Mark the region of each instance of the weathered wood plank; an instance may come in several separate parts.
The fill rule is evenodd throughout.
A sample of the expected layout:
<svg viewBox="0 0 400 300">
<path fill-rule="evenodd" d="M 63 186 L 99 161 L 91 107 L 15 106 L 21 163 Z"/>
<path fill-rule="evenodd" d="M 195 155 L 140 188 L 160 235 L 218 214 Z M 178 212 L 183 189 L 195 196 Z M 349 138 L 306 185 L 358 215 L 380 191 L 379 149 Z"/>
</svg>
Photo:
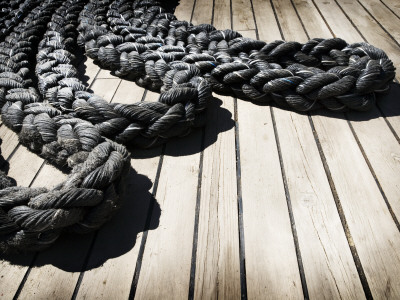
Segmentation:
<svg viewBox="0 0 400 300">
<path fill-rule="evenodd" d="M 161 215 L 158 228 L 148 233 L 147 241 L 143 257 L 141 271 L 136 292 L 136 299 L 149 298 L 178 299 L 187 298 L 190 271 L 195 211 L 199 165 L 201 137 L 200 132 L 195 132 L 187 137 L 173 141 L 167 144 L 156 197 L 161 209 Z"/>
<path fill-rule="evenodd" d="M 298 236 L 299 246 L 303 263 L 309 296 L 313 298 L 362 298 L 364 294 L 350 250 L 340 220 L 330 188 L 308 119 L 307 115 L 279 109 L 273 109 L 285 173 Z M 293 7 L 290 3 L 280 0 L 274 0 L 274 4 L 283 34 L 286 40 L 296 40 L 303 43 L 308 39 Z M 265 30 L 263 27 L 258 30 Z M 290 19 L 290 22 L 284 21 Z"/>
<path fill-rule="evenodd" d="M 240 299 L 239 229 L 238 224 L 237 191 L 234 123 L 231 117 L 234 113 L 234 106 L 233 99 L 228 97 L 219 97 L 222 101 L 220 108 L 218 104 L 219 100 L 215 99 L 209 104 L 205 134 L 205 145 L 210 145 L 204 150 L 203 159 L 203 170 L 202 177 L 198 234 L 195 290 L 195 299 Z"/>
<path fill-rule="evenodd" d="M 234 0 L 236 1 L 232 1 L 232 17 L 233 23 L 232 25 L 234 30 L 238 31 L 239 30 L 250 30 L 255 29 L 255 26 L 253 14 L 251 6 L 252 5 L 250 0 Z"/>
<path fill-rule="evenodd" d="M 112 97 L 112 102 L 115 103 L 131 104 L 142 101 L 143 93 L 144 93 L 145 89 L 138 86 L 133 82 L 125 80 L 122 80 L 113 98 Z M 146 101 L 150 101 L 147 98 Z"/>
<path fill-rule="evenodd" d="M 302 298 L 302 289 L 285 194 L 275 136 L 269 107 L 260 107 L 248 102 L 239 100 L 237 110 L 238 118 L 240 149 L 241 176 L 245 248 L 247 292 L 249 298 L 264 299 L 266 295 L 272 298 Z M 262 1 L 253 1 L 256 10 L 262 5 L 271 11 L 265 10 L 261 13 L 267 15 L 273 13 L 270 5 Z M 258 20 L 256 13 L 257 27 L 265 27 L 271 23 L 263 24 L 264 19 Z M 234 20 L 233 28 L 242 27 L 234 25 L 239 19 Z M 274 26 L 267 29 L 274 32 Z M 259 155 L 268 152 L 267 156 Z M 235 14 L 235 6 L 232 13 Z M 236 14 L 240 13 L 239 9 Z"/>
<path fill-rule="evenodd" d="M 196 3 L 194 8 L 192 22 L 194 25 L 205 24 L 211 24 L 212 20 L 213 4 L 213 2 L 208 0 L 196 0 Z"/>
<path fill-rule="evenodd" d="M 215 0 L 214 9 L 214 11 L 219 13 L 214 13 L 214 17 L 213 24 L 217 29 L 223 30 L 229 28 L 231 28 L 231 9 L 230 0 Z"/>
<path fill-rule="evenodd" d="M 196 0 L 186 0 L 184 1 L 180 1 L 180 3 L 178 7 L 176 8 L 175 13 L 174 13 L 178 20 L 184 20 L 188 21 L 191 20 L 192 11 L 193 11 L 194 4 Z"/>
<path fill-rule="evenodd" d="M 376 20 L 380 25 L 384 27 L 387 32 L 399 43 L 400 41 L 400 22 L 399 18 L 395 15 L 385 6 L 380 1 L 376 0 L 359 0 L 359 2 Z"/>
<path fill-rule="evenodd" d="M 1 154 L 5 160 L 6 160 L 15 149 L 18 145 L 19 143 L 17 134 L 5 126 L 6 125 L 1 125 L 0 128 L 0 137 L 2 141 L 1 146 Z"/>
<path fill-rule="evenodd" d="M 293 0 L 292 4 L 293 3 L 303 23 L 307 22 L 310 25 L 307 27 L 307 31 L 310 38 L 328 38 L 333 37 L 328 27 L 322 25 L 326 23 L 321 16 L 311 0 Z"/>
<path fill-rule="evenodd" d="M 296 14 L 294 9 L 290 1 L 280 0 L 273 0 L 272 2 L 275 10 L 276 16 L 279 21 L 279 25 L 281 28 L 283 34 L 283 38 L 288 41 L 293 40 L 303 43 L 307 41 L 308 39 L 303 30 L 302 25 L 299 19 Z M 265 30 L 262 25 L 259 31 L 263 31 Z M 281 38 L 279 35 L 277 38 Z"/>
<path fill-rule="evenodd" d="M 238 32 L 244 37 L 248 38 L 257 39 L 256 30 L 239 30 Z"/>
<path fill-rule="evenodd" d="M 340 201 L 361 262 L 363 266 L 373 296 L 377 298 L 398 298 L 400 294 L 400 283 L 397 279 L 400 275 L 400 255 L 398 250 L 400 246 L 400 234 L 392 219 L 384 200 L 371 174 L 359 148 L 357 147 L 352 134 L 348 127 L 347 120 L 336 119 L 330 113 L 330 117 L 322 116 L 312 116 L 335 186 Z"/>
<path fill-rule="evenodd" d="M 381 2 L 385 4 L 396 16 L 400 18 L 400 3 L 396 0 L 381 0 Z"/>
<path fill-rule="evenodd" d="M 254 15 L 259 28 L 266 28 L 266 30 L 258 30 L 259 39 L 268 42 L 272 42 L 275 38 L 280 36 L 280 32 L 278 26 L 276 26 L 276 19 L 270 1 L 258 0 L 253 0 L 254 11 Z"/>
<path fill-rule="evenodd" d="M 201 144 L 201 133 L 198 131 L 185 138 L 174 140 L 167 144 L 157 191 L 156 198 L 160 205 L 161 215 L 158 228 L 153 231 L 149 231 L 142 262 L 141 271 L 134 297 L 138 299 L 147 298 L 179 299 L 188 297 L 191 262 L 192 247 L 197 189 Z M 177 7 L 176 14 L 180 20 L 190 20 L 194 1 L 184 1 Z M 159 218 L 153 211 L 152 221 Z M 150 96 L 156 98 L 153 92 Z"/>
<path fill-rule="evenodd" d="M 259 107 L 249 102 L 238 101 L 238 115 L 240 146 L 241 175 L 243 207 L 243 216 L 245 243 L 247 288 L 248 297 L 252 299 L 264 299 L 266 294 L 273 298 L 302 298 L 302 290 L 293 239 L 286 202 L 279 160 L 270 112 L 268 107 Z"/>
<path fill-rule="evenodd" d="M 342 142 L 346 141 L 350 153 L 355 152 L 354 157 L 359 154 L 358 161 L 353 159 L 352 166 L 348 165 L 350 161 L 341 161 L 338 153 L 335 161 L 329 164 L 342 206 L 353 208 L 362 203 L 353 203 L 362 198 L 360 191 L 367 190 L 376 203 L 376 207 L 364 206 L 362 211 L 350 209 L 345 215 L 347 220 L 355 218 L 354 213 L 359 219 L 369 214 L 372 218 L 377 207 L 383 208 L 382 217 L 384 221 L 380 230 L 385 231 L 387 226 L 394 231 L 395 225 L 391 219 L 390 214 L 381 195 L 374 194 L 379 191 L 368 168 L 352 135 L 351 130 L 346 127 L 346 122 L 343 115 L 337 114 L 333 115 L 328 113 L 328 117 L 339 117 L 337 120 L 315 115 L 312 120 L 319 123 L 321 127 L 316 126 L 321 142 L 331 138 L 332 133 L 319 131 L 319 128 L 330 126 L 330 130 L 335 131 L 335 137 Z M 398 184 L 393 182 L 398 182 L 398 163 L 391 154 L 400 152 L 399 146 L 378 111 L 375 109 L 368 113 L 349 113 L 351 123 L 360 142 L 369 160 L 385 191 L 387 190 L 392 198 L 391 202 L 395 204 L 399 194 Z M 385 278 L 380 282 L 376 282 L 376 277 L 387 276 L 386 279 L 396 275 L 385 268 L 392 269 L 386 260 L 380 268 L 381 276 L 371 272 L 375 267 L 375 262 L 385 258 L 375 247 L 376 239 L 380 239 L 378 230 L 371 224 L 364 224 L 367 228 L 353 228 L 354 224 L 349 223 L 349 227 L 366 274 L 369 283 L 374 296 L 380 297 L 385 289 Z M 343 185 L 342 181 L 350 180 L 342 173 L 338 176 L 334 176 L 331 168 L 337 168 L 344 172 L 350 173 L 357 172 L 363 173 L 363 177 L 368 177 L 368 181 L 357 179 L 357 183 L 353 181 L 354 186 L 352 192 L 356 193 L 352 196 L 347 188 L 339 193 L 338 185 Z M 346 20 L 345 15 L 341 13 L 336 16 L 335 22 L 339 23 Z M 346 33 L 340 31 L 340 27 L 335 25 L 334 31 L 338 37 Z M 326 8 L 320 10 L 329 15 L 332 10 L 340 11 L 334 8 L 330 10 Z M 311 28 L 311 24 L 304 20 L 305 29 Z M 329 150 L 329 155 L 336 150 L 324 148 L 324 152 Z M 394 283 L 394 294 L 398 288 Z M 370 241 L 364 241 L 367 234 Z M 391 240 L 384 247 L 390 247 Z M 346 128 L 345 131 L 333 127 Z M 392 288 L 389 283 L 386 287 Z M 322 23 L 318 28 L 324 27 Z M 354 29 L 348 28 L 347 32 Z M 399 237 L 393 237 L 396 241 Z M 342 155 L 346 155 L 343 150 Z M 389 177 L 391 174 L 395 178 Z"/>
<path fill-rule="evenodd" d="M 239 241 L 236 168 L 235 139 L 234 121 L 230 118 L 234 115 L 234 103 L 231 97 L 218 97 L 222 100 L 215 98 L 208 105 L 204 142 L 206 148 L 203 153 L 203 163 L 201 183 L 196 258 L 195 264 L 194 299 L 237 299 L 241 296 Z M 194 24 L 212 22 L 212 15 L 217 21 L 217 25 L 226 27 L 218 27 L 224 29 L 230 27 L 230 0 L 220 1 L 215 2 L 214 14 L 212 14 L 213 1 L 196 2 L 193 19 Z"/>
</svg>

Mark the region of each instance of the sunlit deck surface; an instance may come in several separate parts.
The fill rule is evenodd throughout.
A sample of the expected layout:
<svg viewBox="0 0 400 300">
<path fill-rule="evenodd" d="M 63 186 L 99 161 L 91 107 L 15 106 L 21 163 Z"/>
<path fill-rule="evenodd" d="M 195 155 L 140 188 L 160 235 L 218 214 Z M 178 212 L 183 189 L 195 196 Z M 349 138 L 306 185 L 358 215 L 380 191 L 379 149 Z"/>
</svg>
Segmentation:
<svg viewBox="0 0 400 300">
<path fill-rule="evenodd" d="M 400 87 L 396 82 L 388 95 L 381 96 L 376 107 L 368 113 L 341 113 L 319 112 L 308 115 L 254 104 L 218 95 L 209 105 L 207 127 L 155 149 L 132 151 L 132 170 L 127 181 L 127 192 L 124 207 L 108 224 L 95 233 L 83 236 L 62 236 L 52 248 L 40 253 L 4 258 L 0 263 L 0 299 L 126 299 L 130 298 L 145 299 L 219 299 L 354 298 L 400 298 L 400 112 Z M 400 70 L 400 3 L 396 0 L 182 0 L 175 12 L 179 19 L 190 20 L 195 24 L 210 23 L 219 29 L 232 28 L 245 36 L 270 42 L 279 39 L 304 42 L 313 37 L 341 37 L 350 43 L 365 41 L 382 48 Z M 2 125 L 0 131 L 2 154 L 10 162 L 9 174 L 22 186 L 52 186 L 64 180 L 66 175 L 20 145 L 15 134 Z M 95 93 L 112 102 L 131 103 L 142 100 L 157 101 L 158 94 L 142 89 L 131 82 L 118 79 L 88 60 L 84 62 L 87 83 Z"/>
</svg>

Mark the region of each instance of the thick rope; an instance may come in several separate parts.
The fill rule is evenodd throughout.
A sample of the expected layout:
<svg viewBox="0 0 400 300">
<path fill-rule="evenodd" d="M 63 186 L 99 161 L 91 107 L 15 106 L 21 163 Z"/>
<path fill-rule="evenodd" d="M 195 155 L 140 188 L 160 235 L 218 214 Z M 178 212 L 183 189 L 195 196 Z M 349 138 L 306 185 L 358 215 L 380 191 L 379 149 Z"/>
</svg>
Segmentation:
<svg viewBox="0 0 400 300">
<path fill-rule="evenodd" d="M 120 196 L 122 181 L 129 168 L 130 155 L 122 144 L 149 147 L 163 143 L 172 137 L 188 135 L 193 128 L 203 126 L 206 106 L 214 92 L 260 103 L 274 103 L 282 107 L 300 111 L 308 111 L 323 108 L 335 111 L 342 111 L 350 109 L 364 111 L 373 107 L 376 100 L 375 94 L 388 91 L 396 69 L 383 51 L 365 43 L 348 44 L 340 39 L 313 39 L 305 43 L 277 41 L 270 43 L 244 38 L 237 32 L 230 30 L 218 30 L 207 24 L 195 26 L 185 21 L 179 21 L 166 6 L 155 0 L 84 0 L 16 0 L 4 3 L 8 14 L 0 14 L 0 24 L 6 24 L 0 33 L 0 95 L 3 123 L 18 133 L 21 143 L 58 167 L 70 169 L 70 173 L 64 182 L 51 189 L 15 187 L 10 179 L 0 174 L 0 246 L 0 252 L 13 252 L 41 250 L 51 245 L 62 232 L 86 233 L 95 230 L 105 223 L 121 205 Z M 73 51 L 77 43 L 85 48 L 85 53 L 102 67 L 110 70 L 117 76 L 135 81 L 138 85 L 161 93 L 159 102 L 140 102 L 128 105 L 108 102 L 92 94 L 78 78 Z"/>
</svg>

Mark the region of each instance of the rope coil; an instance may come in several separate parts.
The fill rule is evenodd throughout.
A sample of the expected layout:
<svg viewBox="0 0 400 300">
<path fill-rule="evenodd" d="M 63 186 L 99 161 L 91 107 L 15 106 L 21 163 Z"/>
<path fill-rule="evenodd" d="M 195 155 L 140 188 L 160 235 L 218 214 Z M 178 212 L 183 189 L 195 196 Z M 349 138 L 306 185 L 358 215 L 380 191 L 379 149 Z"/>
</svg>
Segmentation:
<svg viewBox="0 0 400 300">
<path fill-rule="evenodd" d="M 377 93 L 387 92 L 396 72 L 393 64 L 382 50 L 365 43 L 348 44 L 341 39 L 313 39 L 305 43 L 278 41 L 267 43 L 242 37 L 239 33 L 231 30 L 217 30 L 210 24 L 194 26 L 189 22 L 177 20 L 165 4 L 155 0 L 24 0 L 15 0 L 3 4 L 8 14 L 0 13 L 0 24 L 7 24 L 0 32 L 0 101 L 3 123 L 18 133 L 20 142 L 25 146 L 58 167 L 71 169 L 65 181 L 52 189 L 16 187 L 0 173 L 0 252 L 16 252 L 41 250 L 51 245 L 62 232 L 85 233 L 96 229 L 106 222 L 121 205 L 122 181 L 129 169 L 130 155 L 122 144 L 149 147 L 166 142 L 169 138 L 189 134 L 193 128 L 203 126 L 206 107 L 214 92 L 260 103 L 275 103 L 282 107 L 300 111 L 308 111 L 323 108 L 335 111 L 353 110 L 366 111 L 374 106 Z M 109 103 L 88 91 L 85 85 L 79 80 L 73 51 L 77 44 L 84 48 L 86 55 L 117 76 L 135 81 L 139 86 L 162 93 L 158 102 L 140 102 L 133 104 Z"/>
</svg>

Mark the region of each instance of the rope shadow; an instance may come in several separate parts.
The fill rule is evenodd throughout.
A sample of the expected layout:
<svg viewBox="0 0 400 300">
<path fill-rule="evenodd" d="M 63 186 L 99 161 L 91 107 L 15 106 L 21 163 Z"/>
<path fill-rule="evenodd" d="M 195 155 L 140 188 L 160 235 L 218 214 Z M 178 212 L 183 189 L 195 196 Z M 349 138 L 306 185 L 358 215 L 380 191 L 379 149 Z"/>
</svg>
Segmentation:
<svg viewBox="0 0 400 300">
<path fill-rule="evenodd" d="M 95 233 L 84 235 L 80 235 L 62 234 L 55 244 L 50 248 L 40 253 L 35 260 L 32 267 L 41 267 L 47 265 L 52 265 L 67 272 L 81 272 L 100 267 L 110 259 L 119 257 L 131 251 L 138 241 L 140 245 L 140 239 L 137 239 L 138 234 L 146 230 L 155 230 L 158 226 L 161 213 L 160 207 L 156 200 L 150 191 L 153 185 L 152 181 L 146 176 L 139 174 L 131 167 L 128 175 L 125 180 L 124 204 L 114 216 L 101 228 Z M 0 255 L 0 260 L 5 260 L 14 265 L 25 266 L 31 266 L 31 260 L 26 258 L 34 255 L 18 254 L 12 255 Z M 146 229 L 145 224 L 149 211 L 152 203 L 152 220 Z"/>
</svg>

